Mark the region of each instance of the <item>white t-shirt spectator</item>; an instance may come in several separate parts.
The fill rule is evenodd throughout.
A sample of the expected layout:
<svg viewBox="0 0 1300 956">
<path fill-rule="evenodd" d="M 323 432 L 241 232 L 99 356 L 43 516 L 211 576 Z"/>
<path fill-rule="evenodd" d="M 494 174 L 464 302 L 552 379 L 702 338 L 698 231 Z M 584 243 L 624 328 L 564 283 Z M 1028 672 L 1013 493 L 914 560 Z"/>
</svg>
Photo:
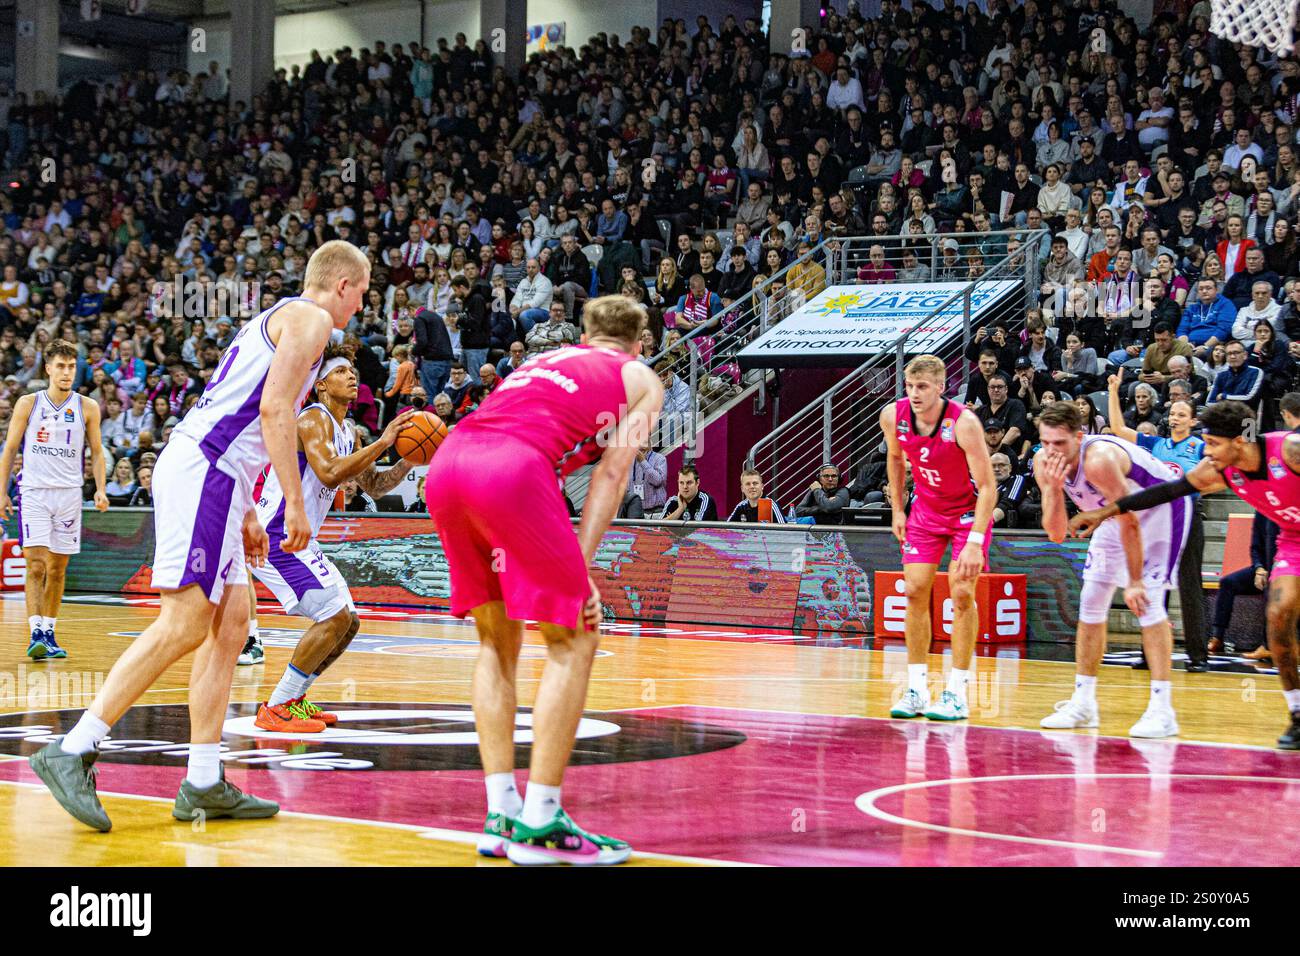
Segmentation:
<svg viewBox="0 0 1300 956">
<path fill-rule="evenodd" d="M 1169 138 L 1169 127 L 1162 127 L 1150 126 L 1138 131 L 1138 142 L 1144 149 L 1149 151 L 1156 146 L 1167 142 Z M 1138 118 L 1139 122 L 1150 120 L 1154 118 L 1163 118 L 1172 121 L 1175 114 L 1173 108 L 1167 105 L 1158 110 L 1143 110 Z M 1225 165 L 1227 160 L 1225 155 Z"/>
</svg>

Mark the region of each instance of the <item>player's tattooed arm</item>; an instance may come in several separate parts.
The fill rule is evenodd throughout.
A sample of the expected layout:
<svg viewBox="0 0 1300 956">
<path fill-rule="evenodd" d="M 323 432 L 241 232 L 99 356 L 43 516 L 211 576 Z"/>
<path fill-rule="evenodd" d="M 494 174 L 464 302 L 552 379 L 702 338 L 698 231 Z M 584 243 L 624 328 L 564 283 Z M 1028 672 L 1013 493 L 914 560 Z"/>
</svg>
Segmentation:
<svg viewBox="0 0 1300 956">
<path fill-rule="evenodd" d="M 1283 454 L 1287 465 L 1293 473 L 1300 474 L 1300 435 L 1293 434 L 1288 436 L 1283 445 Z"/>
</svg>

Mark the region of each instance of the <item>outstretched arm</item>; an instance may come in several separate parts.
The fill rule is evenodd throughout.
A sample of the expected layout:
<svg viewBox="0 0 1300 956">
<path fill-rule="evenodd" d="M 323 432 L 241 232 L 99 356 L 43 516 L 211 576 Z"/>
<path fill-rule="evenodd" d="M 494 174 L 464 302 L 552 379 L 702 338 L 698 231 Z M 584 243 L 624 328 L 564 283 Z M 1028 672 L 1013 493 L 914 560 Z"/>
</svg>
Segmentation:
<svg viewBox="0 0 1300 956">
<path fill-rule="evenodd" d="M 1112 434 L 1127 441 L 1137 443 L 1137 432 L 1133 429 L 1128 427 L 1124 421 L 1119 391 L 1122 380 L 1122 375 L 1110 375 L 1108 379 L 1108 417 Z"/>
<path fill-rule="evenodd" d="M 1206 494 L 1224 490 L 1228 487 L 1210 459 L 1205 459 L 1182 478 L 1153 486 L 1120 498 L 1102 508 L 1078 514 L 1069 523 L 1069 531 L 1077 537 L 1087 537 L 1105 520 L 1123 513 L 1145 510 L 1191 494 L 1200 493 Z"/>
</svg>

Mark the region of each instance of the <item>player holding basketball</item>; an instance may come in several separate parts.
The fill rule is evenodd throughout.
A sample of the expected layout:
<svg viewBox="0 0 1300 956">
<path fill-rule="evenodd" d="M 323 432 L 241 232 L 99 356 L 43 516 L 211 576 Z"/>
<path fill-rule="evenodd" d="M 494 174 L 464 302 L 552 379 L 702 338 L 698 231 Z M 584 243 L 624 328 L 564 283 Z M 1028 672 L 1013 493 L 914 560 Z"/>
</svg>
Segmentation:
<svg viewBox="0 0 1300 956">
<path fill-rule="evenodd" d="M 904 372 L 906 397 L 882 410 L 880 421 L 888 449 L 888 482 L 892 513 L 892 530 L 901 545 L 906 598 L 905 631 L 908 654 L 908 689 L 891 710 L 891 717 L 909 718 L 921 715 L 937 720 L 962 720 L 969 716 L 966 692 L 978 624 L 974 594 L 979 575 L 986 566 L 998 489 L 978 416 L 942 395 L 947 372 L 942 358 L 924 354 L 909 362 Z M 947 686 L 936 703 L 929 700 L 927 660 L 931 643 L 931 594 L 940 561 L 951 543 L 952 552 L 948 572 L 954 611 L 952 638 L 953 662 Z M 907 512 L 905 462 L 910 464 L 916 500 Z"/>
<path fill-rule="evenodd" d="M 449 563 L 452 613 L 474 617 L 481 644 L 473 685 L 473 705 L 488 798 L 488 813 L 478 852 L 524 864 L 611 864 L 624 862 L 632 851 L 626 842 L 584 831 L 561 808 L 561 784 L 584 705 L 591 666 L 598 645 L 599 593 L 588 571 L 600 541 L 623 498 L 630 469 L 642 439 L 651 434 L 664 398 L 658 376 L 638 359 L 643 313 L 624 296 L 605 296 L 586 303 L 582 344 L 546 352 L 520 366 L 469 416 L 460 422 L 433 458 L 427 480 L 429 508 Z M 525 620 L 538 621 L 548 656 L 532 710 L 533 743 L 526 797 L 521 800 L 514 779 L 516 711 L 515 673 Z M 577 535 L 573 533 L 557 478 L 598 457 Z M 519 503 L 528 501 L 529 515 L 521 521 Z"/>
<path fill-rule="evenodd" d="M 1143 646 L 1151 676 L 1149 703 L 1142 717 L 1130 728 L 1130 737 L 1147 738 L 1175 737 L 1179 731 L 1171 700 L 1172 632 L 1164 601 L 1165 592 L 1177 586 L 1179 561 L 1191 527 L 1191 503 L 1179 497 L 1138 517 L 1130 514 L 1109 525 L 1090 542 L 1084 568 L 1077 634 L 1075 692 L 1040 724 L 1051 729 L 1093 728 L 1099 725 L 1096 691 L 1097 674 L 1107 641 L 1107 617 L 1116 586 L 1124 589 L 1124 601 L 1141 625 Z M 1094 509 L 1175 477 L 1172 468 L 1145 449 L 1112 435 L 1084 435 L 1081 414 L 1072 402 L 1053 402 L 1044 407 L 1039 419 L 1041 447 L 1034 457 L 1033 472 L 1043 495 L 1043 527 L 1053 542 L 1062 543 L 1069 529 L 1064 500 L 1066 493 L 1080 509 Z"/>
<path fill-rule="evenodd" d="M 317 249 L 306 266 L 303 296 L 283 299 L 251 320 L 235 337 L 200 399 L 177 427 L 157 462 L 153 490 L 156 546 L 152 582 L 161 592 L 161 614 L 120 656 L 96 698 L 69 734 L 32 755 L 31 765 L 62 806 L 79 821 L 105 832 L 112 825 L 97 797 L 93 767 L 100 743 L 111 727 L 169 667 L 194 651 L 189 690 L 191 733 L 187 772 L 172 809 L 175 819 L 262 818 L 277 814 L 279 805 L 244 793 L 224 779 L 219 743 L 237 656 L 245 640 L 248 609 L 246 560 L 255 566 L 265 561 L 269 541 L 253 507 L 252 486 L 268 460 L 281 480 L 286 501 L 282 551 L 297 552 L 309 545 L 311 530 L 295 460 L 295 413 L 311 387 L 332 329 L 342 329 L 359 308 L 370 278 L 366 257 L 346 241 L 329 241 Z"/>
<path fill-rule="evenodd" d="M 96 490 L 93 503 L 101 512 L 110 506 L 105 493 L 106 464 L 100 433 L 100 410 L 97 402 L 71 392 L 77 369 L 77 350 L 66 342 L 56 340 L 45 347 L 44 358 L 49 387 L 41 392 L 24 394 L 15 404 L 0 462 L 0 515 L 7 519 L 15 508 L 7 493 L 14 456 L 21 450 L 23 457 L 19 528 L 26 569 L 25 594 L 31 637 L 27 655 L 34 660 L 68 657 L 55 638 L 55 627 L 62 600 L 69 557 L 80 552 L 84 450 L 90 450 Z"/>
<path fill-rule="evenodd" d="M 1300 676 L 1297 672 L 1296 626 L 1300 611 L 1300 435 L 1285 430 L 1256 435 L 1254 413 L 1243 402 L 1225 401 L 1208 406 L 1200 415 L 1206 457 L 1181 478 L 1148 487 L 1076 516 L 1070 523 L 1070 529 L 1083 537 L 1093 533 L 1093 542 L 1115 524 L 1105 520 L 1118 514 L 1120 520 L 1133 520 L 1132 513 L 1140 511 L 1144 517 L 1152 511 L 1175 506 L 1194 493 L 1208 494 L 1228 489 L 1280 527 L 1275 561 L 1269 582 L 1266 627 L 1269 648 L 1276 664 L 1292 723 L 1277 743 L 1282 750 L 1300 750 Z"/>
<path fill-rule="evenodd" d="M 358 451 L 354 426 L 344 418 L 358 391 L 358 380 L 350 352 L 334 344 L 325 349 L 315 385 L 317 400 L 297 415 L 298 472 L 312 537 L 306 548 L 291 553 L 279 548 L 285 538 L 286 495 L 274 469 L 267 478 L 256 506 L 258 520 L 269 536 L 267 563 L 253 569 L 253 575 L 270 589 L 288 614 L 310 617 L 314 623 L 299 642 L 292 659 L 267 702 L 260 706 L 254 725 L 266 731 L 316 733 L 337 722 L 337 716 L 324 712 L 305 697 L 313 682 L 344 652 L 360 626 L 346 582 L 315 540 L 343 482 L 354 479 L 376 499 L 398 485 L 412 467 L 405 460 L 381 474 L 373 466 L 416 412 L 412 409 L 392 419 L 377 441 Z"/>
</svg>

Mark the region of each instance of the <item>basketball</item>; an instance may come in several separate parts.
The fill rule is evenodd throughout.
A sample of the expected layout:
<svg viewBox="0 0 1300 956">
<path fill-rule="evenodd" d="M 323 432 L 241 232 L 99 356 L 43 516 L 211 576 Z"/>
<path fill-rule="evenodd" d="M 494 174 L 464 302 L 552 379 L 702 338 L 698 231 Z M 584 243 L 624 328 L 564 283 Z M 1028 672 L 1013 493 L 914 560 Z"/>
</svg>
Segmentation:
<svg viewBox="0 0 1300 956">
<path fill-rule="evenodd" d="M 427 411 L 418 411 L 398 435 L 395 444 L 396 451 L 407 462 L 417 465 L 427 464 L 448 433 L 447 427 L 437 415 Z"/>
</svg>

